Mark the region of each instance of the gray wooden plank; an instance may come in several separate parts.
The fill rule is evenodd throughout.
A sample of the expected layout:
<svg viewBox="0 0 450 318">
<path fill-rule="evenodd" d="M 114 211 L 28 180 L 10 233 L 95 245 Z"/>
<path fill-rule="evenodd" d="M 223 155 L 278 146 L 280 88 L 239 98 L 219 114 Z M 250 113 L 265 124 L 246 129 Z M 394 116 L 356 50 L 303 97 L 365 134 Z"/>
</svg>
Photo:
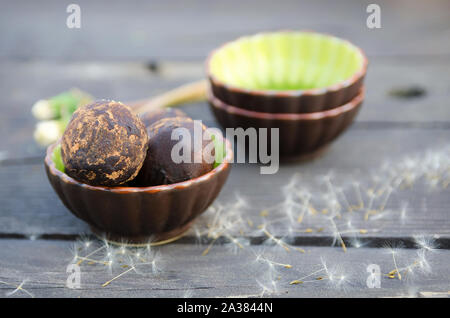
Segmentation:
<svg viewBox="0 0 450 318">
<path fill-rule="evenodd" d="M 261 211 L 277 205 L 286 199 L 282 189 L 290 180 L 294 174 L 299 173 L 302 179 L 291 192 L 307 189 L 314 195 L 313 205 L 320 211 L 326 201 L 320 198 L 325 189 L 319 178 L 330 172 L 334 172 L 333 184 L 344 189 L 350 204 L 357 205 L 358 199 L 350 186 L 354 180 L 362 183 L 361 191 L 368 190 L 371 186 L 373 175 L 381 177 L 380 170 L 384 163 L 391 167 L 409 157 L 413 159 L 416 154 L 422 159 L 427 151 L 439 151 L 443 146 L 448 145 L 450 130 L 405 130 L 401 129 L 379 130 L 369 130 L 351 129 L 334 143 L 324 155 L 311 162 L 281 165 L 280 170 L 274 175 L 260 175 L 260 165 L 252 164 L 234 164 L 229 178 L 216 203 L 228 204 L 236 200 L 236 194 L 243 196 L 249 202 L 250 208 L 241 212 L 253 220 L 255 226 L 265 221 L 260 215 Z M 0 233 L 11 235 L 73 235 L 86 231 L 86 226 L 70 214 L 63 206 L 49 185 L 42 163 L 24 165 L 11 164 L 0 166 Z M 398 189 L 393 193 L 385 208 L 390 214 L 378 216 L 377 220 L 365 221 L 365 211 L 356 212 L 351 215 L 352 226 L 356 229 L 366 229 L 369 233 L 360 236 L 383 237 L 410 237 L 416 234 L 438 235 L 449 238 L 450 220 L 448 216 L 448 207 L 450 203 L 449 188 L 444 186 L 445 178 L 439 182 L 434 190 L 427 185 L 428 178 L 420 178 L 412 188 Z M 280 223 L 270 225 L 274 235 L 296 237 L 330 237 L 333 232 L 325 214 L 322 218 L 310 218 L 301 224 L 284 219 Z M 275 220 L 286 216 L 286 206 L 279 206 L 272 209 L 266 220 Z M 286 232 L 295 225 L 301 229 L 325 227 L 320 233 L 292 233 Z M 244 236 L 257 236 L 262 234 L 254 229 L 248 229 Z M 374 201 L 373 207 L 379 208 L 383 201 L 383 195 Z M 405 202 L 408 206 L 406 215 L 402 218 L 401 210 Z M 195 117 L 195 106 L 185 108 Z M 340 222 L 343 232 L 347 227 L 344 217 Z M 362 193 L 367 207 L 369 201 L 366 194 Z M 294 211 L 296 219 L 300 211 L 300 207 Z M 340 199 L 341 204 L 346 208 L 344 200 Z"/>
<path fill-rule="evenodd" d="M 208 255 L 201 256 L 205 246 L 198 245 L 172 244 L 153 249 L 159 256 L 157 260 L 159 273 L 142 275 L 131 271 L 105 287 L 101 285 L 127 269 L 115 267 L 111 273 L 102 265 L 81 264 L 81 288 L 73 290 L 65 287 L 68 276 L 65 268 L 73 261 L 72 243 L 54 241 L 0 240 L 0 280 L 17 285 L 27 278 L 23 287 L 37 297 L 182 297 L 188 295 L 192 297 L 259 297 L 263 290 L 259 283 L 272 289 L 273 282 L 277 288 L 273 292 L 267 291 L 263 297 L 374 297 L 419 296 L 432 292 L 447 292 L 450 285 L 450 270 L 447 265 L 450 258 L 450 252 L 445 250 L 429 253 L 423 258 L 429 265 L 428 269 L 415 267 L 413 272 L 402 276 L 402 280 L 391 279 L 383 275 L 380 280 L 381 288 L 368 288 L 366 284 L 368 275 L 367 268 L 368 264 L 377 264 L 382 274 L 386 274 L 395 268 L 391 253 L 386 249 L 349 249 L 345 254 L 341 249 L 326 247 L 305 248 L 305 253 L 287 252 L 277 247 L 261 246 L 248 246 L 233 253 L 231 247 L 224 245 L 213 246 Z M 417 258 L 417 250 L 413 249 L 397 250 L 396 259 L 399 268 L 410 266 Z M 325 279 L 318 282 L 317 277 L 326 277 L 325 272 L 319 272 L 307 278 L 303 278 L 322 267 L 322 260 L 336 277 L 345 276 L 345 283 L 335 285 Z M 291 269 L 275 265 L 271 266 L 260 257 L 267 260 L 291 265 Z M 12 286 L 0 285 L 0 295 L 13 290 Z M 305 283 L 297 285 L 289 285 L 291 281 L 302 278 Z M 13 297 L 29 297 L 22 292 L 18 292 Z M 95 259 L 101 259 L 100 253 L 91 257 Z M 78 255 L 85 255 L 89 252 L 80 251 Z M 142 273 L 146 270 L 145 266 L 139 268 Z"/>
<path fill-rule="evenodd" d="M 260 211 L 283 200 L 282 187 L 297 171 L 302 175 L 298 188 L 309 189 L 315 194 L 323 190 L 318 178 L 333 170 L 335 186 L 343 186 L 350 202 L 355 203 L 355 194 L 348 190 L 352 181 L 359 180 L 368 188 L 371 173 L 376 175 L 385 159 L 390 167 L 406 156 L 448 146 L 450 113 L 447 106 L 450 45 L 446 39 L 449 28 L 449 3 L 444 1 L 392 3 L 380 0 L 383 29 L 371 30 L 364 27 L 367 2 L 348 1 L 337 4 L 330 1 L 309 2 L 287 1 L 282 4 L 266 1 L 250 2 L 207 3 L 193 0 L 179 9 L 163 2 L 131 4 L 79 2 L 82 8 L 83 28 L 77 31 L 65 29 L 65 5 L 51 2 L 30 3 L 2 1 L 0 25 L 0 52 L 1 76 L 0 91 L 4 97 L 1 107 L 0 134 L 0 280 L 18 285 L 25 278 L 31 279 L 23 286 L 39 297 L 147 297 L 191 295 L 195 297 L 258 296 L 262 290 L 257 281 L 270 285 L 266 265 L 255 262 L 255 254 L 263 253 L 271 260 L 293 265 L 292 269 L 278 268 L 276 278 L 277 292 L 265 296 L 310 297 L 362 297 L 420 296 L 449 294 L 448 250 L 428 254 L 432 273 L 422 273 L 400 280 L 382 278 L 382 289 L 368 289 L 365 284 L 368 263 L 380 264 L 383 273 L 393 269 L 392 258 L 387 249 L 351 248 L 358 246 L 378 246 L 389 243 L 411 247 L 417 234 L 433 236 L 444 249 L 450 246 L 448 208 L 450 197 L 442 183 L 433 190 L 421 178 L 412 188 L 398 189 L 390 200 L 383 218 L 364 220 L 364 212 L 344 213 L 343 220 L 336 220 L 338 231 L 348 246 L 347 254 L 341 248 L 315 247 L 310 245 L 329 245 L 336 233 L 324 215 L 306 218 L 301 224 L 287 220 L 284 205 L 271 209 L 265 218 Z M 178 243 L 161 248 L 162 272 L 146 278 L 132 272 L 102 289 L 101 284 L 112 277 L 100 266 L 82 265 L 82 290 L 71 290 L 63 287 L 67 277 L 66 266 L 70 261 L 72 242 L 35 240 L 39 237 L 73 239 L 80 233 L 89 232 L 86 225 L 71 215 L 61 204 L 47 182 L 41 162 L 43 153 L 31 139 L 34 123 L 28 108 L 37 99 L 77 86 L 97 96 L 125 100 L 147 97 L 204 75 L 201 61 L 210 50 L 225 41 L 262 30 L 307 28 L 332 33 L 349 39 L 362 47 L 370 57 L 366 102 L 355 124 L 323 157 L 308 163 L 282 166 L 277 176 L 261 176 L 257 165 L 236 165 L 216 204 L 233 204 L 237 190 L 252 206 L 242 211 L 242 216 L 254 223 L 241 233 L 231 233 L 243 244 L 253 244 L 241 250 L 232 243 L 214 246 L 207 256 L 200 256 L 211 240 L 202 236 L 202 245 L 191 244 L 199 239 L 194 229 Z M 333 267 L 344 268 L 351 279 L 345 288 L 334 288 L 324 281 L 292 286 L 288 282 L 313 272 L 319 266 L 322 257 Z M 266 224 L 270 233 L 307 250 L 305 254 L 283 250 L 257 228 L 257 224 Z M 185 107 L 187 113 L 211 126 L 217 125 L 203 103 Z M 394 98 L 389 91 L 416 86 L 425 90 L 425 96 L 408 99 Z M 416 250 L 402 248 L 397 256 L 400 266 L 407 266 L 417 258 Z M 202 232 L 213 215 L 210 211 L 198 220 L 196 228 Z M 146 62 L 160 60 L 156 72 L 148 69 Z M 400 218 L 403 202 L 409 202 L 406 217 Z M 6 237 L 29 237 L 34 240 L 12 240 Z M 0 285 L 1 291 L 12 291 L 11 286 Z M 59 61 L 82 60 L 87 62 L 59 63 Z M 104 60 L 119 60 L 124 62 L 111 63 Z"/>
<path fill-rule="evenodd" d="M 169 87 L 168 82 L 154 75 L 139 63 L 126 63 L 118 66 L 112 63 L 106 64 L 87 63 L 79 64 L 75 63 L 70 65 L 49 63 L 15 63 L 11 64 L 6 62 L 0 68 L 1 76 L 10 80 L 0 82 L 0 91 L 7 95 L 7 99 L 1 103 L 0 107 L 4 112 L 0 117 L 0 152 L 4 153 L 2 157 L 15 158 L 42 156 L 44 149 L 38 146 L 33 139 L 33 133 L 36 122 L 31 113 L 31 107 L 37 100 L 55 95 L 74 87 L 77 87 L 92 94 L 97 98 L 120 99 L 117 97 L 136 99 L 163 92 Z M 173 80 L 172 85 L 182 85 L 182 80 Z M 130 88 L 127 96 L 124 92 L 126 85 Z"/>
<path fill-rule="evenodd" d="M 213 2 L 189 1 L 182 5 L 159 1 L 143 2 L 78 1 L 82 11 L 82 28 L 75 30 L 66 28 L 66 3 L 58 3 L 48 0 L 37 3 L 21 1 L 12 2 L 3 0 L 0 23 L 0 37 L 2 41 L 0 57 L 20 59 L 38 58 L 59 59 L 134 59 L 147 60 L 163 58 L 204 58 L 208 52 L 222 43 L 240 36 L 266 30 L 291 29 L 306 29 L 332 33 L 350 39 L 365 49 L 369 55 L 399 55 L 450 54 L 450 46 L 447 40 L 449 26 L 449 4 L 446 0 L 423 1 L 377 1 L 381 8 L 382 29 L 368 29 L 366 25 L 368 0 L 362 1 L 299 1 L 290 0 L 277 3 L 267 0 Z"/>
<path fill-rule="evenodd" d="M 38 62 L 0 62 L 0 76 L 9 79 L 0 83 L 0 91 L 4 97 L 0 107 L 2 111 L 0 118 L 0 159 L 31 157 L 41 157 L 43 152 L 32 139 L 35 122 L 30 111 L 31 106 L 36 100 L 57 94 L 72 87 L 78 87 L 92 94 L 98 98 L 109 98 L 125 101 L 135 100 L 155 95 L 204 76 L 202 62 L 162 62 L 158 73 L 150 72 L 144 64 L 131 62 L 115 63 L 100 62 L 96 63 L 58 63 L 42 61 Z M 366 97 L 364 105 L 356 121 L 355 128 L 367 129 L 380 128 L 429 129 L 447 128 L 450 120 L 450 111 L 448 107 L 449 91 L 447 86 L 450 69 L 449 58 L 427 59 L 410 57 L 401 59 L 391 58 L 372 58 L 366 84 Z M 426 90 L 425 96 L 407 99 L 393 97 L 389 93 L 393 89 L 418 86 Z M 213 120 L 210 112 L 205 112 L 206 104 L 202 103 L 191 109 L 194 115 L 212 125 L 217 125 Z"/>
</svg>

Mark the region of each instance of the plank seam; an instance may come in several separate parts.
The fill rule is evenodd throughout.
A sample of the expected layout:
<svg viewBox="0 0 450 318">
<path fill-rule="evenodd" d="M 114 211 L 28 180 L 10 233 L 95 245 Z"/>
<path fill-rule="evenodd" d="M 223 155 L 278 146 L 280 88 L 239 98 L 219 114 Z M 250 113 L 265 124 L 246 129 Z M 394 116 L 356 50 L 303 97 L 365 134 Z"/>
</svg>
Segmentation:
<svg viewBox="0 0 450 318">
<path fill-rule="evenodd" d="M 388 243 L 407 249 L 413 249 L 417 248 L 415 241 L 413 237 L 374 237 L 368 236 L 362 237 L 358 237 L 356 242 L 354 237 L 342 236 L 342 238 L 348 248 L 357 248 L 361 247 L 368 248 L 384 248 Z M 322 247 L 331 246 L 334 240 L 334 236 L 296 236 L 292 237 L 286 237 L 282 238 L 284 242 L 292 246 L 305 247 Z M 223 245 L 231 243 L 227 238 L 221 237 L 216 240 L 205 237 L 186 236 L 170 244 L 194 244 L 207 246 L 212 243 L 219 245 Z M 75 241 L 82 236 L 75 234 L 54 234 L 43 234 L 35 237 L 31 240 Z M 274 243 L 265 236 L 254 236 L 250 237 L 241 237 L 237 239 L 247 240 L 248 244 L 252 246 L 265 245 L 273 245 Z M 0 239 L 13 239 L 30 240 L 30 236 L 17 233 L 0 233 Z M 447 250 L 450 249 L 450 237 L 445 236 L 436 239 L 437 246 L 441 249 Z M 91 239 L 97 239 L 92 234 Z M 337 244 L 335 247 L 340 248 Z M 276 237 L 280 239 L 281 237 Z"/>
</svg>

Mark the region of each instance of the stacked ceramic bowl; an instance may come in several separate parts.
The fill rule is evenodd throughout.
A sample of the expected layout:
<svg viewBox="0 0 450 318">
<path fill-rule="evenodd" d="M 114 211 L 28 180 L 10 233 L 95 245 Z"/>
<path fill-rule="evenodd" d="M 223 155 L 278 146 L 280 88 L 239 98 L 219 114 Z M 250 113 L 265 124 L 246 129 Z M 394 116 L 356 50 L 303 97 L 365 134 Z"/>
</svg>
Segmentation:
<svg viewBox="0 0 450 318">
<path fill-rule="evenodd" d="M 327 146 L 352 123 L 364 99 L 364 91 L 363 82 L 367 67 L 367 59 L 360 49 L 347 41 L 328 35 L 311 32 L 282 31 L 243 37 L 228 43 L 213 51 L 207 59 L 207 73 L 210 84 L 209 99 L 211 108 L 216 118 L 224 128 L 257 128 L 267 128 L 269 148 L 271 128 L 279 128 L 279 150 L 281 159 L 293 159 L 309 157 L 318 153 Z"/>
</svg>

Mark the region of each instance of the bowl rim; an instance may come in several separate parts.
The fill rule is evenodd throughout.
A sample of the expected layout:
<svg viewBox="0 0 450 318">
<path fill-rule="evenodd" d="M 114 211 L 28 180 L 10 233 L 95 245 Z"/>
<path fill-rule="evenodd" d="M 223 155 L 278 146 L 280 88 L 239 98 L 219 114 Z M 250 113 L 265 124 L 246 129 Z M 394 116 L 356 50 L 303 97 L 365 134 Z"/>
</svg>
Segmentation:
<svg viewBox="0 0 450 318">
<path fill-rule="evenodd" d="M 118 186 L 114 187 L 102 186 L 95 186 L 83 183 L 76 180 L 65 173 L 57 169 L 52 158 L 54 148 L 60 143 L 60 139 L 47 147 L 46 154 L 44 161 L 45 164 L 48 168 L 49 173 L 50 173 L 61 180 L 66 183 L 77 185 L 87 189 L 99 191 L 109 192 L 122 194 L 133 193 L 156 193 L 178 189 L 184 189 L 194 184 L 198 184 L 206 181 L 223 171 L 227 170 L 232 162 L 233 156 L 233 151 L 230 142 L 223 136 L 226 146 L 226 155 L 221 163 L 210 171 L 198 177 L 181 182 L 166 185 L 162 185 L 143 187 L 138 187 Z"/>
<path fill-rule="evenodd" d="M 225 103 L 213 94 L 211 88 L 208 91 L 208 98 L 213 107 L 221 109 L 229 113 L 251 118 L 255 118 L 269 120 L 297 121 L 300 120 L 321 120 L 319 119 L 334 117 L 351 110 L 361 104 L 364 99 L 365 93 L 364 85 L 355 97 L 347 103 L 338 107 L 319 112 L 309 113 L 271 113 L 259 112 L 242 108 Z"/>
<path fill-rule="evenodd" d="M 288 30 L 268 31 L 259 32 L 251 35 L 244 35 L 224 43 L 209 53 L 205 62 L 205 67 L 207 76 L 212 83 L 216 86 L 220 86 L 232 92 L 253 95 L 257 95 L 281 97 L 298 97 L 306 95 L 309 96 L 314 96 L 326 94 L 328 92 L 335 92 L 350 86 L 357 82 L 360 79 L 364 77 L 367 71 L 368 63 L 367 57 L 363 50 L 348 40 L 324 32 L 320 32 L 309 30 Z M 232 84 L 225 83 L 212 74 L 210 66 L 210 61 L 215 54 L 226 46 L 234 42 L 240 41 L 244 38 L 274 34 L 281 34 L 286 33 L 290 34 L 297 33 L 307 33 L 320 35 L 333 38 L 345 43 L 355 49 L 362 56 L 362 66 L 350 77 L 335 84 L 328 86 L 317 88 L 306 89 L 286 90 L 256 89 L 243 88 Z"/>
</svg>

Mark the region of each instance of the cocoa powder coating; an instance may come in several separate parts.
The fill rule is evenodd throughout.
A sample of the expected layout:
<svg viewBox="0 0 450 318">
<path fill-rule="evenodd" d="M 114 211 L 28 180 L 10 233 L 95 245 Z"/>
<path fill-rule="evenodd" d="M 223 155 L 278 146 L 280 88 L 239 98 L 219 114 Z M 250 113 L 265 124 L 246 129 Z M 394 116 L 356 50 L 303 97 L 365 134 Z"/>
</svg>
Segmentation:
<svg viewBox="0 0 450 318">
<path fill-rule="evenodd" d="M 202 139 L 202 150 L 194 149 L 194 126 L 201 125 L 201 131 L 205 134 L 206 127 L 199 122 L 194 121 L 188 117 L 173 117 L 169 118 L 164 118 L 156 122 L 146 129 L 149 137 L 147 155 L 144 163 L 138 175 L 133 183 L 139 186 L 150 186 L 177 183 L 201 176 L 212 170 L 215 163 L 209 163 L 205 161 L 203 156 L 206 146 L 211 142 L 211 138 L 206 137 Z M 191 146 L 189 150 L 192 162 L 186 162 L 177 163 L 172 160 L 171 153 L 175 145 L 180 142 L 184 143 L 188 142 Z M 172 139 L 172 131 L 177 128 L 185 128 L 189 131 L 191 136 L 190 141 L 182 139 Z M 193 162 L 193 158 L 201 156 L 201 162 Z M 213 148 L 210 155 L 214 155 L 214 150 Z M 197 138 L 202 136 L 195 136 Z"/>
<path fill-rule="evenodd" d="M 148 138 L 145 126 L 141 120 L 131 112 L 130 108 L 119 102 L 102 100 L 82 107 L 75 111 L 63 135 L 61 143 L 62 157 L 67 174 L 77 180 L 91 185 L 114 186 L 122 184 L 133 179 L 138 173 L 145 159 L 147 151 L 147 142 Z"/>
<path fill-rule="evenodd" d="M 188 117 L 186 113 L 178 109 L 172 108 L 161 108 L 156 110 L 150 111 L 145 113 L 140 117 L 146 127 L 148 127 L 159 120 L 164 118 L 177 117 Z"/>
</svg>

